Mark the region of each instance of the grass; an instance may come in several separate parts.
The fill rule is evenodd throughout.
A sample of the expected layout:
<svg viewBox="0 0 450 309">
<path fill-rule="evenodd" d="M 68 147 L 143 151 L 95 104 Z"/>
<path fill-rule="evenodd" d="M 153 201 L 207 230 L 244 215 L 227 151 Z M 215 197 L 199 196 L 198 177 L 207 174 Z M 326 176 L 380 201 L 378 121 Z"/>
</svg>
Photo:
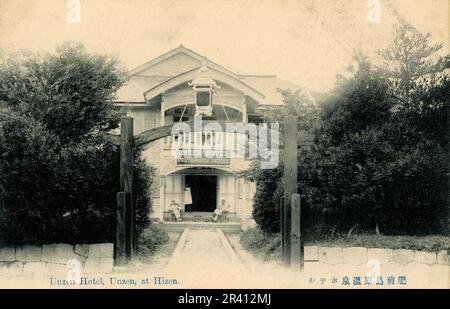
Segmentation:
<svg viewBox="0 0 450 309">
<path fill-rule="evenodd" d="M 247 250 L 253 253 L 254 255 L 263 260 L 273 260 L 280 259 L 281 255 L 281 239 L 280 234 L 268 234 L 262 233 L 258 228 L 252 228 L 242 233 L 240 241 L 243 247 Z"/>
<path fill-rule="evenodd" d="M 442 250 L 450 251 L 450 236 L 433 235 L 429 236 L 388 236 L 372 234 L 354 234 L 349 237 L 342 235 L 327 239 L 323 239 L 305 240 L 305 246 L 328 246 L 351 247 L 383 248 L 394 249 L 407 249 L 434 252 L 444 251 Z M 251 252 L 260 259 L 267 260 L 279 259 L 281 251 L 281 239 L 280 234 L 265 234 L 255 227 L 242 233 L 240 241 L 244 248 Z"/>
</svg>

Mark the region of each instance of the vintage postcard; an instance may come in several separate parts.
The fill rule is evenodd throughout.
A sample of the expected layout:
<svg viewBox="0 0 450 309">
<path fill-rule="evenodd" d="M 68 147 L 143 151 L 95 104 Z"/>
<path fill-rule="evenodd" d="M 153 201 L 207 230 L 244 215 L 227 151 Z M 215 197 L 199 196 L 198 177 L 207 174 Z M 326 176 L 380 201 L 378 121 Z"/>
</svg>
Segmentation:
<svg viewBox="0 0 450 309">
<path fill-rule="evenodd" d="M 450 288 L 450 0 L 189 0 L 0 0 L 0 288 L 93 289 L 246 289 L 371 289 Z M 228 302 L 270 303 L 270 294 L 234 295 Z M 187 293 L 180 303 L 196 302 Z"/>
</svg>

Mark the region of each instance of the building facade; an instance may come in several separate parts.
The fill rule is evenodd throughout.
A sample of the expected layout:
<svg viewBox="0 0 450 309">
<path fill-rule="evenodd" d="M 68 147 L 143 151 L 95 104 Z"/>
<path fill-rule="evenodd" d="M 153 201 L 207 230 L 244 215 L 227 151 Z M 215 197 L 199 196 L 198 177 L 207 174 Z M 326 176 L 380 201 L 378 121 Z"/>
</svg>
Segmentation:
<svg viewBox="0 0 450 309">
<path fill-rule="evenodd" d="M 273 75 L 243 75 L 237 74 L 209 60 L 205 57 L 187 48 L 180 46 L 130 71 L 128 83 L 120 89 L 115 105 L 134 118 L 134 134 L 162 126 L 179 122 L 192 121 L 197 114 L 226 123 L 256 123 L 260 121 L 259 111 L 265 106 L 276 106 L 282 104 L 282 98 L 277 89 L 299 89 L 295 85 L 279 79 Z M 185 157 L 179 153 L 174 154 L 172 145 L 182 139 L 193 145 L 192 150 L 203 143 L 214 143 L 216 139 L 204 134 L 199 137 L 193 133 L 186 135 L 173 135 L 156 141 L 146 145 L 142 154 L 150 165 L 156 168 L 156 177 L 153 190 L 153 210 L 150 217 L 159 220 L 167 220 L 170 204 L 174 202 L 180 205 L 182 212 L 182 217 L 186 218 L 211 214 L 222 202 L 229 206 L 229 217 L 238 220 L 250 220 L 252 215 L 252 200 L 255 193 L 255 184 L 238 177 L 238 173 L 248 168 L 250 163 L 249 158 L 236 156 L 216 158 L 211 158 L 200 152 L 196 157 Z M 236 141 L 239 137 L 237 133 L 226 133 L 225 141 L 235 141 L 222 146 L 225 151 L 237 152 L 238 145 Z"/>
</svg>

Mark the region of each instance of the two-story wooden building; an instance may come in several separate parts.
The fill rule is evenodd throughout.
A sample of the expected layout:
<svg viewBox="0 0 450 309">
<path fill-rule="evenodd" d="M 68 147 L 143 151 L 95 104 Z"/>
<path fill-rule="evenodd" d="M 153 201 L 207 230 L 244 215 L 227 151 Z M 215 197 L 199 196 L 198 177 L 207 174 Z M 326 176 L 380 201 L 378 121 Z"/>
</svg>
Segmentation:
<svg viewBox="0 0 450 309">
<path fill-rule="evenodd" d="M 130 116 L 134 117 L 134 135 L 149 129 L 177 122 L 193 120 L 194 115 L 202 113 L 221 121 L 246 123 L 259 121 L 258 110 L 265 106 L 276 106 L 282 104 L 282 98 L 277 89 L 298 89 L 295 85 L 282 80 L 273 75 L 245 75 L 237 74 L 184 47 L 180 46 L 130 71 L 128 83 L 118 93 L 116 104 Z M 251 219 L 253 197 L 255 192 L 255 184 L 236 177 L 237 173 L 249 167 L 249 161 L 244 158 L 227 158 L 219 159 L 197 158 L 181 158 L 172 154 L 171 149 L 175 137 L 171 136 L 149 144 L 143 152 L 148 163 L 157 169 L 154 191 L 154 202 L 151 217 L 163 221 L 172 201 L 181 205 L 184 217 L 194 214 L 212 213 L 224 199 L 229 206 L 230 213 L 239 220 Z"/>
</svg>

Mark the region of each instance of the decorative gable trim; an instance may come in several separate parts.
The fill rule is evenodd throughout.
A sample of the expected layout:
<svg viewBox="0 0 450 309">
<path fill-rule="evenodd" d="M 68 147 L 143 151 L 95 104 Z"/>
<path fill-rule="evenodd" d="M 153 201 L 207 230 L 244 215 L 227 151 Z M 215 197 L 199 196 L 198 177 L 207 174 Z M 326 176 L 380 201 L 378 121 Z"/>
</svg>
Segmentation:
<svg viewBox="0 0 450 309">
<path fill-rule="evenodd" d="M 262 101 L 265 97 L 262 93 L 253 88 L 234 76 L 225 73 L 217 70 L 213 68 L 210 68 L 210 72 L 211 78 L 217 81 L 222 82 L 239 91 L 250 97 L 258 102 Z M 179 85 L 193 80 L 196 76 L 197 71 L 200 67 L 183 73 L 169 79 L 159 84 L 144 92 L 144 95 L 146 102 L 166 91 L 175 87 Z"/>
<path fill-rule="evenodd" d="M 238 75 L 219 65 L 207 59 L 203 56 L 187 48 L 182 45 L 165 53 L 160 56 L 141 65 L 129 71 L 128 74 L 129 76 L 136 75 L 141 72 L 166 60 L 167 59 L 180 53 L 183 53 L 201 62 L 206 59 L 208 67 L 212 68 L 218 71 L 220 71 L 234 77 L 234 78 L 239 79 Z"/>
</svg>

